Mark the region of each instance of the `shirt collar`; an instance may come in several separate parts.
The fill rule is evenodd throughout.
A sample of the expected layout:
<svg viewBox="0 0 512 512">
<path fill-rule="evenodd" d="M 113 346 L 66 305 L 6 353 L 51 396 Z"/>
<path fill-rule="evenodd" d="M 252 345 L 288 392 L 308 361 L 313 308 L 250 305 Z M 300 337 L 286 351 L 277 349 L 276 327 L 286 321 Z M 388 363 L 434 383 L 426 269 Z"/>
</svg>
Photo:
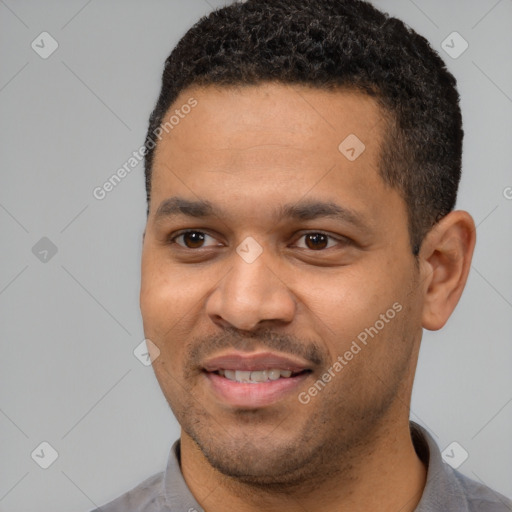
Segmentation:
<svg viewBox="0 0 512 512">
<path fill-rule="evenodd" d="M 204 512 L 195 499 L 189 489 L 183 477 L 181 470 L 181 455 L 180 438 L 172 446 L 169 457 L 167 467 L 164 474 L 163 489 L 166 501 L 166 505 L 173 511 L 177 510 L 189 512 Z"/>
<path fill-rule="evenodd" d="M 456 510 L 459 512 L 464 512 L 469 511 L 469 506 L 464 489 L 452 468 L 443 461 L 441 453 L 437 444 L 428 431 L 416 423 L 411 421 L 410 426 L 411 435 L 416 452 L 418 456 L 427 467 L 427 473 L 426 484 L 423 491 L 421 499 L 414 512 L 430 512 L 434 510 Z"/>
</svg>

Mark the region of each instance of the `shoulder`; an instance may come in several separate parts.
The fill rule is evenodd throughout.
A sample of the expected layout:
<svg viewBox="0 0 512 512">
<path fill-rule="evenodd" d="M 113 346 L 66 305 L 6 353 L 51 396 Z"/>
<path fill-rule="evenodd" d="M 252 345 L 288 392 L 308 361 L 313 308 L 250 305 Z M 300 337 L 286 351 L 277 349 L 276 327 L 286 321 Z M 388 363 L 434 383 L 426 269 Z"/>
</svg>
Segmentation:
<svg viewBox="0 0 512 512">
<path fill-rule="evenodd" d="M 180 463 L 180 440 L 178 439 L 172 446 L 165 471 L 158 473 L 147 479 L 133 489 L 111 502 L 90 512 L 165 512 L 178 511 L 197 512 L 202 510 L 188 488 L 181 472 Z"/>
<path fill-rule="evenodd" d="M 417 454 L 427 467 L 427 478 L 422 497 L 415 511 L 416 512 L 512 512 L 512 501 L 494 490 L 464 475 L 443 460 L 440 450 L 435 441 L 425 428 L 411 421 L 411 435 Z"/>
<path fill-rule="evenodd" d="M 461 490 L 467 501 L 469 512 L 512 512 L 512 501 L 496 491 L 483 484 L 469 478 L 455 470 L 451 470 L 454 480 L 456 480 Z"/>
<path fill-rule="evenodd" d="M 121 496 L 105 505 L 90 512 L 158 512 L 168 510 L 165 508 L 165 500 L 163 486 L 164 472 L 160 472 L 143 481 L 142 483 Z"/>
</svg>

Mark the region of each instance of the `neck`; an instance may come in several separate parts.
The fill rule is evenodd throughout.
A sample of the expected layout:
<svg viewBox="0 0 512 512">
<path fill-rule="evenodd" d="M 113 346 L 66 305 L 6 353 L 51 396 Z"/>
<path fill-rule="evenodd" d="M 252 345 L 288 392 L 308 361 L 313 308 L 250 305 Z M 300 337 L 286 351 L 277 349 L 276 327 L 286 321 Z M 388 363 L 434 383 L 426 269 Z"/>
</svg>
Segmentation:
<svg viewBox="0 0 512 512">
<path fill-rule="evenodd" d="M 362 447 L 357 447 L 328 469 L 321 467 L 315 472 L 317 476 L 287 489 L 274 490 L 241 483 L 220 473 L 209 464 L 193 440 L 182 431 L 181 444 L 181 464 L 184 479 L 193 494 L 206 512 L 220 512 L 226 510 L 236 510 L 243 512 L 266 510 L 270 512 L 286 510 L 291 512 L 324 511 L 328 507 L 340 512 L 360 512 L 375 509 L 384 512 L 413 512 L 420 500 L 426 480 L 426 469 L 416 454 L 410 434 L 408 418 L 402 416 L 399 421 L 387 422 L 373 432 L 372 438 Z"/>
</svg>

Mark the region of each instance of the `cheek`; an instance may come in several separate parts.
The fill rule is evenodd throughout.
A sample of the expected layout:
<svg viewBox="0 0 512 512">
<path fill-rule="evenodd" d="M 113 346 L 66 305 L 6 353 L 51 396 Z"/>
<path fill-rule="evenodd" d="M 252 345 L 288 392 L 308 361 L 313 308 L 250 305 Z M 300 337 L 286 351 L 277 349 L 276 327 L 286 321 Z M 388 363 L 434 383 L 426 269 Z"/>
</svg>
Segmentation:
<svg viewBox="0 0 512 512">
<path fill-rule="evenodd" d="M 212 272 L 188 269 L 171 264 L 163 257 L 148 250 L 143 256 L 142 264 L 140 304 L 145 336 L 155 343 L 160 351 L 159 363 L 173 373 L 180 370 L 180 362 L 183 358 L 187 342 L 197 329 L 204 306 L 205 297 L 208 293 Z"/>
<path fill-rule="evenodd" d="M 321 275 L 312 273 L 300 279 L 300 284 L 296 281 L 296 288 L 299 299 L 305 303 L 327 328 L 336 333 L 345 332 L 350 333 L 353 328 L 366 319 L 371 319 L 379 308 L 388 301 L 387 294 L 383 294 L 381 288 L 375 279 L 368 278 L 368 271 L 359 271 L 346 267 L 333 272 Z"/>
<path fill-rule="evenodd" d="M 150 326 L 161 324 L 161 327 L 169 327 L 182 317 L 197 304 L 204 290 L 201 289 L 201 281 L 191 277 L 186 270 L 169 264 L 165 257 L 153 254 L 149 250 L 143 255 L 142 264 L 140 302 L 144 323 Z"/>
<path fill-rule="evenodd" d="M 364 342 L 365 338 L 372 339 L 369 333 L 385 337 L 398 327 L 399 317 L 404 314 L 405 301 L 411 301 L 407 296 L 409 288 L 407 284 L 410 280 L 404 277 L 404 270 L 399 271 L 396 264 L 383 265 L 382 261 L 378 267 L 365 264 L 340 269 L 335 273 L 326 273 L 322 275 L 311 275 L 298 286 L 302 290 L 298 295 L 310 312 L 309 316 L 314 320 L 330 354 L 334 358 L 348 350 L 352 341 L 360 337 Z"/>
<path fill-rule="evenodd" d="M 185 326 L 188 312 L 191 308 L 187 301 L 187 293 L 184 297 L 176 293 L 177 284 L 173 278 L 160 267 L 143 265 L 141 284 L 140 303 L 144 332 L 145 337 L 153 342 L 158 348 L 160 352 L 153 364 L 153 369 L 162 389 L 167 396 L 175 386 L 175 381 L 179 374 L 184 356 L 185 340 L 187 340 L 187 330 Z"/>
</svg>

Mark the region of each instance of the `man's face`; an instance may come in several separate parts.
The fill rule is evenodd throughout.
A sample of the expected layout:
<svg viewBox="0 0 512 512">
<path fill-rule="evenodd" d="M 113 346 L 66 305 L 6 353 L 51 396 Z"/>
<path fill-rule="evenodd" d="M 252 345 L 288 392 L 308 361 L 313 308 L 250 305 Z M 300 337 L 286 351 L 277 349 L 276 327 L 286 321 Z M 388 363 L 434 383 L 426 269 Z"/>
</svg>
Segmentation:
<svg viewBox="0 0 512 512">
<path fill-rule="evenodd" d="M 141 303 L 145 334 L 161 351 L 153 364 L 158 381 L 186 436 L 194 440 L 209 463 L 225 474 L 260 483 L 300 481 L 323 464 L 324 469 L 367 441 L 379 426 L 406 413 L 421 333 L 422 293 L 408 235 L 406 207 L 398 192 L 385 184 L 378 173 L 379 147 L 386 129 L 375 102 L 367 96 L 347 91 L 330 92 L 302 87 L 267 84 L 242 88 L 195 88 L 181 93 L 165 120 L 193 96 L 198 103 L 158 144 L 154 161 L 150 210 L 143 247 Z"/>
</svg>

